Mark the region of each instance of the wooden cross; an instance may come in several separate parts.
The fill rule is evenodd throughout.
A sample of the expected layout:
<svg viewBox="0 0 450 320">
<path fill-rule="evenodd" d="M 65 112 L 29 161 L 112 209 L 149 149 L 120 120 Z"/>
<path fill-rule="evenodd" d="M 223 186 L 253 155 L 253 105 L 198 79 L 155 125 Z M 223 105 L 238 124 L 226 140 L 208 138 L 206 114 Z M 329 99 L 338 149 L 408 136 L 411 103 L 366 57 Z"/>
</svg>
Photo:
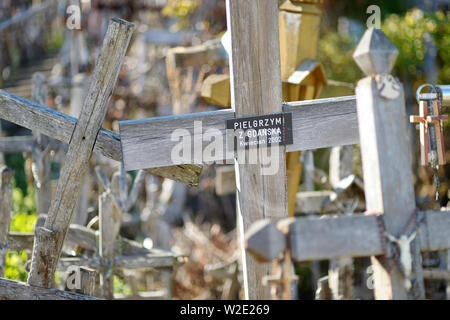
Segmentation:
<svg viewBox="0 0 450 320">
<path fill-rule="evenodd" d="M 113 287 L 111 283 L 113 272 L 118 268 L 140 269 L 145 268 L 161 268 L 164 272 L 171 269 L 176 263 L 177 257 L 172 254 L 158 250 L 148 250 L 136 242 L 117 236 L 117 231 L 120 225 L 120 220 L 114 217 L 112 204 L 116 202 L 111 197 L 111 189 L 100 197 L 100 214 L 101 218 L 100 231 L 95 231 L 79 225 L 70 225 L 66 239 L 66 243 L 74 244 L 93 254 L 93 258 L 80 258 L 76 257 L 60 258 L 57 269 L 64 272 L 78 268 L 81 276 L 81 293 L 89 295 L 95 295 L 92 291 L 92 276 L 96 273 L 95 269 L 104 271 L 103 275 L 108 275 L 107 281 L 103 281 L 99 295 L 112 299 Z M 12 187 L 10 181 L 13 175 L 13 171 L 3 166 L 0 170 L 0 255 L 0 277 L 3 276 L 6 252 L 24 250 L 30 253 L 33 249 L 34 234 L 30 233 L 9 232 L 12 198 Z M 16 282 L 0 279 L 0 298 L 15 299 L 27 299 L 32 292 L 34 297 L 41 299 L 61 299 L 60 294 L 69 299 L 91 299 L 91 297 L 71 296 L 57 290 L 36 290 Z M 37 227 L 42 226 L 45 222 L 46 216 L 38 216 Z M 134 186 L 141 184 L 139 176 Z M 100 237 L 100 249 L 96 245 Z M 105 269 L 105 265 L 111 266 Z M 136 190 L 137 186 L 131 189 Z"/>
<path fill-rule="evenodd" d="M 375 299 L 421 299 L 425 297 L 420 251 L 429 251 L 445 250 L 450 247 L 450 239 L 447 235 L 450 219 L 450 211 L 430 211 L 422 212 L 416 210 L 411 170 L 411 159 L 404 120 L 406 114 L 402 86 L 396 79 L 389 75 L 398 54 L 397 49 L 381 31 L 371 28 L 364 35 L 354 54 L 355 60 L 367 76 L 358 83 L 356 92 L 366 199 L 368 212 L 375 212 L 381 215 L 352 216 L 321 218 L 301 218 L 285 220 L 267 225 L 255 225 L 247 235 L 247 249 L 266 261 L 276 259 L 284 254 L 291 254 L 293 261 L 307 261 L 338 258 L 371 256 L 374 269 Z M 389 240 L 408 237 L 418 231 L 416 238 L 407 239 L 410 245 L 399 246 Z M 408 289 L 407 280 L 412 283 Z"/>
<path fill-rule="evenodd" d="M 28 282 L 30 285 L 50 288 L 53 284 L 54 274 L 62 247 L 76 203 L 74 199 L 80 191 L 81 183 L 99 131 L 104 121 L 110 97 L 120 70 L 134 28 L 132 24 L 113 17 L 106 34 L 102 50 L 95 68 L 86 100 L 78 122 L 71 136 L 69 147 L 64 164 L 44 227 L 36 228 L 36 234 L 31 266 Z"/>
<path fill-rule="evenodd" d="M 418 123 L 420 126 L 421 163 L 424 166 L 428 166 L 432 162 L 433 167 L 437 164 L 442 165 L 446 165 L 445 148 L 443 129 L 443 122 L 448 120 L 448 115 L 441 115 L 441 109 L 440 107 L 441 103 L 439 93 L 434 93 L 422 94 L 418 93 L 419 103 L 419 116 L 410 116 L 410 123 Z M 435 138 L 436 143 L 435 150 L 430 150 L 430 139 Z M 430 137 L 430 126 L 434 126 L 434 137 Z M 437 152 L 437 159 L 432 159 L 432 153 Z M 429 114 L 429 110 L 433 110 L 431 114 Z"/>
<path fill-rule="evenodd" d="M 231 77 L 232 99 L 233 110 L 226 110 L 119 122 L 124 165 L 126 171 L 186 164 L 220 163 L 224 161 L 231 164 L 235 162 L 235 154 L 217 148 L 217 152 L 208 154 L 207 158 L 201 156 L 210 148 L 211 141 L 203 138 L 203 133 L 214 132 L 216 139 L 224 141 L 226 137 L 226 121 L 245 115 L 269 114 L 281 111 L 292 113 L 293 144 L 280 147 L 280 157 L 276 160 L 280 165 L 277 174 L 270 176 L 261 175 L 261 163 L 236 165 L 239 196 L 239 205 L 241 212 L 242 240 L 244 231 L 254 221 L 262 217 L 281 218 L 287 216 L 285 152 L 313 149 L 359 143 L 355 97 L 346 97 L 295 102 L 282 104 L 281 94 L 280 55 L 278 33 L 278 10 L 276 1 L 238 1 L 232 0 L 228 2 L 228 19 L 233 48 L 230 63 L 232 67 Z M 248 257 L 249 265 L 245 275 L 248 291 L 247 298 L 269 298 L 268 290 L 259 283 L 259 279 L 268 274 L 268 269 L 257 266 L 252 259 Z M 190 139 L 194 146 L 188 146 L 186 152 L 194 151 L 194 157 L 173 160 L 173 151 L 180 148 L 180 137 L 174 139 L 173 135 L 177 128 L 182 139 Z M 201 129 L 197 124 L 201 121 Z"/>
</svg>

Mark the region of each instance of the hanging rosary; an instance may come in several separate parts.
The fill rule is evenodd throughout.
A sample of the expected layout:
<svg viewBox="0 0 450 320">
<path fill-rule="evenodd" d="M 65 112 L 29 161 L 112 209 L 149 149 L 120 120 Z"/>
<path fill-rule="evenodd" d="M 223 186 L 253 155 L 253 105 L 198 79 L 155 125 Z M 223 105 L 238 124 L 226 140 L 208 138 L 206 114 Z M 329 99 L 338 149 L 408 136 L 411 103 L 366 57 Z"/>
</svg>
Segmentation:
<svg viewBox="0 0 450 320">
<path fill-rule="evenodd" d="M 419 116 L 410 116 L 410 122 L 419 124 L 420 134 L 421 156 L 421 165 L 426 166 L 430 166 L 433 170 L 433 180 L 435 187 L 436 200 L 439 200 L 439 189 L 440 185 L 439 170 L 439 166 L 446 164 L 445 148 L 443 130 L 443 125 L 444 121 L 448 121 L 448 115 L 442 115 L 442 107 L 444 96 L 444 89 L 447 94 L 447 86 L 437 86 L 426 84 L 418 88 L 416 96 L 419 106 Z M 424 88 L 429 88 L 431 92 L 425 93 L 421 93 Z"/>
</svg>

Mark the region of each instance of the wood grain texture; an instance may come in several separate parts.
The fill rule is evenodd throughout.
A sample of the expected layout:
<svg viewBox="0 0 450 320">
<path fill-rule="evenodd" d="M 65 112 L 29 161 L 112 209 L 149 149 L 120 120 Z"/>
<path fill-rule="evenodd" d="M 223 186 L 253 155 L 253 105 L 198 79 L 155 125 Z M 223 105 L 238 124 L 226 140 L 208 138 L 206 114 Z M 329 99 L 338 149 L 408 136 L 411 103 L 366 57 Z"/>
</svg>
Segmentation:
<svg viewBox="0 0 450 320">
<path fill-rule="evenodd" d="M 202 140 L 201 134 L 194 132 L 194 122 L 202 122 L 203 133 L 212 130 L 218 130 L 224 138 L 226 133 L 225 121 L 239 115 L 235 114 L 232 110 L 222 110 L 218 111 L 173 116 L 159 117 L 147 119 L 123 121 L 119 122 L 124 163 L 127 171 L 132 170 L 174 165 L 171 159 L 171 153 L 175 146 L 181 142 L 179 137 L 173 142 L 171 138 L 174 131 L 181 128 L 186 130 L 184 137 L 191 137 L 192 144 L 197 143 L 204 150 L 211 142 Z M 359 144 L 359 139 L 356 106 L 356 100 L 354 96 L 303 101 L 283 104 L 283 112 L 293 112 L 293 134 L 294 144 L 285 147 L 288 152 L 354 144 Z M 227 155 L 224 151 L 225 158 L 222 154 L 212 159 L 218 161 L 233 159 L 233 153 Z M 273 105 L 277 110 L 281 110 L 281 104 L 278 102 Z M 190 164 L 194 164 L 196 159 L 192 159 Z M 271 113 L 269 110 L 262 113 Z"/>
<path fill-rule="evenodd" d="M 399 51 L 380 29 L 369 28 L 364 34 L 353 55 L 356 62 L 365 73 L 367 77 L 359 81 L 356 88 L 357 106 L 366 202 L 367 210 L 382 213 L 384 218 L 386 232 L 398 238 L 403 232 L 408 235 L 414 231 L 414 224 L 407 224 L 416 209 L 412 175 L 412 160 L 407 128 L 404 92 L 402 84 L 396 79 L 389 75 L 393 67 Z M 375 298 L 380 299 L 425 299 L 425 293 L 418 240 L 416 238 L 411 244 L 412 266 L 412 273 L 411 277 L 412 289 L 408 290 L 405 285 L 405 277 L 397 265 L 389 272 L 376 258 L 372 257 L 374 272 Z"/>
<path fill-rule="evenodd" d="M 367 77 L 359 82 L 356 89 L 360 130 L 361 148 L 367 211 L 383 212 L 387 232 L 398 237 L 415 211 L 415 199 L 411 169 L 412 162 L 405 119 L 406 115 L 403 91 L 401 87 L 398 98 L 390 100 L 381 97 L 375 77 Z M 377 299 L 406 299 L 410 297 L 403 283 L 404 278 L 397 266 L 390 274 L 373 258 L 375 274 L 375 294 Z M 417 241 L 413 241 L 411 250 L 414 254 L 414 268 L 415 286 L 414 291 L 418 297 L 424 297 L 424 289 Z M 413 231 L 413 225 L 407 229 L 407 234 Z"/>
<path fill-rule="evenodd" d="M 70 292 L 53 289 L 49 289 L 27 285 L 27 284 L 0 278 L 0 297 L 9 300 L 100 300 L 97 298 L 93 297 Z"/>
<path fill-rule="evenodd" d="M 295 219 L 289 226 L 289 241 L 291 248 L 292 258 L 296 261 L 309 261 L 329 259 L 344 257 L 361 257 L 380 254 L 382 253 L 382 247 L 376 217 L 354 216 L 339 216 L 337 217 L 327 217 L 323 218 L 315 217 Z"/>
<path fill-rule="evenodd" d="M 8 235 L 10 224 L 10 220 L 12 208 L 12 189 L 11 180 L 14 174 L 13 170 L 3 165 L 0 169 L 0 277 L 4 276 L 6 265 L 6 254 L 8 247 L 9 240 Z"/>
<path fill-rule="evenodd" d="M 114 283 L 112 274 L 112 270 L 114 257 L 114 247 L 121 223 L 122 213 L 118 210 L 113 208 L 113 201 L 109 192 L 106 192 L 99 196 L 99 227 L 100 231 L 99 242 L 99 251 L 102 263 L 101 272 L 101 285 L 104 299 L 113 299 L 114 295 Z"/>
<path fill-rule="evenodd" d="M 277 1 L 258 0 L 250 1 L 243 1 L 227 0 L 227 17 L 228 29 L 231 33 L 232 51 L 230 59 L 231 90 L 232 106 L 237 117 L 253 115 L 274 113 L 282 111 L 281 101 L 282 101 L 278 15 L 278 8 Z M 258 164 L 239 164 L 236 160 L 236 182 L 237 186 L 241 245 L 244 250 L 244 232 L 249 229 L 252 223 L 261 219 L 279 219 L 287 216 L 287 196 L 285 147 L 279 146 L 278 153 L 271 158 L 279 166 L 274 175 L 263 175 L 261 160 L 262 150 L 258 151 Z M 262 283 L 262 278 L 270 273 L 268 266 L 257 263 L 253 257 L 244 253 L 244 274 L 245 298 L 250 299 L 266 299 L 270 297 L 268 290 Z"/>
<path fill-rule="evenodd" d="M 94 70 L 89 89 L 81 114 L 70 139 L 69 147 L 47 218 L 45 222 L 45 228 L 56 230 L 58 234 L 56 251 L 43 256 L 39 250 L 34 250 L 28 284 L 43 284 L 42 277 L 44 271 L 50 275 L 44 278 L 53 279 L 62 246 L 76 203 L 76 199 L 80 191 L 82 181 L 98 135 L 106 115 L 108 104 L 123 62 L 134 27 L 131 23 L 113 17 L 110 22 L 101 51 Z M 35 249 L 40 248 L 39 244 L 35 244 Z M 51 285 L 46 279 L 46 286 Z"/>
<path fill-rule="evenodd" d="M 43 134 L 68 144 L 70 140 L 77 123 L 77 119 L 39 104 L 14 95 L 4 90 L 0 90 L 0 118 L 1 118 L 29 129 L 41 132 Z M 155 168 L 148 172 L 189 185 L 197 185 L 202 168 L 194 165 L 181 165 L 179 166 L 167 166 L 160 168 Z M 94 147 L 94 152 L 116 161 L 122 162 L 122 149 L 119 134 L 105 129 L 101 129 L 98 134 Z M 5 144 L 0 141 L 0 150 L 7 152 L 7 144 L 10 140 L 5 140 Z M 30 148 L 27 144 L 26 148 Z"/>
<path fill-rule="evenodd" d="M 33 136 L 34 136 L 38 145 L 32 152 L 32 168 L 34 184 L 36 192 L 36 209 L 38 214 L 47 213 L 50 207 L 52 195 L 51 190 L 51 160 L 49 146 L 51 142 L 49 138 L 39 132 L 33 132 Z M 48 91 L 46 83 L 46 76 L 42 73 L 35 73 L 32 79 L 33 83 L 32 90 L 32 99 L 38 103 L 43 105 L 47 105 Z"/>
<path fill-rule="evenodd" d="M 278 225 L 286 225 L 288 232 L 288 242 L 291 249 L 293 259 L 298 262 L 320 260 L 344 257 L 355 257 L 374 256 L 383 254 L 379 228 L 375 216 L 363 216 L 359 215 L 345 216 L 336 216 L 299 218 L 282 221 Z M 444 250 L 450 247 L 450 239 L 445 232 L 450 226 L 450 211 L 424 211 L 419 213 L 419 221 L 424 221 L 419 226 L 419 232 L 417 236 L 420 251 L 433 251 Z"/>
</svg>

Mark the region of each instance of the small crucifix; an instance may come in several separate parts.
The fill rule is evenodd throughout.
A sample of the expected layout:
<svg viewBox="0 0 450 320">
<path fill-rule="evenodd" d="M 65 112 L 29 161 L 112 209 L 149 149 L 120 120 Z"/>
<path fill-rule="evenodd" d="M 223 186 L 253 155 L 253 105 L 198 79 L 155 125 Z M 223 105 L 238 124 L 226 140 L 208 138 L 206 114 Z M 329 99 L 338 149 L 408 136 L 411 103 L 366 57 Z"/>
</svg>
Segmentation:
<svg viewBox="0 0 450 320">
<path fill-rule="evenodd" d="M 438 199 L 439 185 L 439 177 L 438 173 L 439 165 L 446 165 L 445 148 L 443 129 L 443 122 L 448 120 L 448 115 L 442 115 L 441 112 L 442 98 L 443 100 L 442 92 L 439 87 L 426 84 L 420 87 L 417 92 L 417 99 L 419 103 L 419 116 L 410 116 L 410 123 L 419 123 L 420 133 L 421 155 L 421 165 L 426 166 L 430 165 L 434 171 L 434 177 L 436 188 L 436 200 Z M 422 89 L 429 86 L 434 92 L 430 93 L 421 93 Z"/>
</svg>

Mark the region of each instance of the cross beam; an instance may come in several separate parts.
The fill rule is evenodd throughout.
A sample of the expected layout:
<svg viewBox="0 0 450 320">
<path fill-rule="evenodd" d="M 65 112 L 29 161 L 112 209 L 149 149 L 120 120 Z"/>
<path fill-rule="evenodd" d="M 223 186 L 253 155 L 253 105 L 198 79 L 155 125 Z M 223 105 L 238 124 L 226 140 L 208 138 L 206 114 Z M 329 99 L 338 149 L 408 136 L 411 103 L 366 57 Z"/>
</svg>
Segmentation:
<svg viewBox="0 0 450 320">
<path fill-rule="evenodd" d="M 172 135 L 176 129 L 184 128 L 186 136 L 190 135 L 194 144 L 198 144 L 203 152 L 212 141 L 203 141 L 201 134 L 213 130 L 219 130 L 224 140 L 226 136 L 226 120 L 235 118 L 236 114 L 233 110 L 220 110 L 216 111 L 160 117 L 145 119 L 123 121 L 119 122 L 124 163 L 126 171 L 148 168 L 154 168 L 174 165 L 171 156 L 172 151 L 180 142 L 179 138 L 172 140 Z M 356 107 L 356 99 L 353 95 L 345 97 L 319 99 L 285 103 L 281 105 L 283 112 L 292 112 L 293 144 L 286 147 L 287 152 L 325 148 L 332 146 L 359 144 L 358 125 Z M 229 161 L 234 159 L 234 154 L 228 156 L 225 152 L 213 158 L 214 161 Z M 194 131 L 194 125 L 197 121 L 202 123 L 202 132 Z M 196 159 L 192 159 L 191 164 L 196 163 Z"/>
<path fill-rule="evenodd" d="M 271 252 L 269 256 L 279 256 L 285 247 L 289 247 L 293 260 L 300 262 L 333 259 L 345 257 L 363 257 L 384 255 L 383 246 L 378 223 L 376 216 L 350 215 L 352 216 L 316 217 L 311 217 L 284 219 L 278 222 L 271 222 L 272 225 L 269 229 L 266 225 L 260 225 L 257 229 L 253 229 L 251 236 L 247 238 L 247 243 L 253 243 L 255 238 L 264 243 L 271 243 L 270 249 L 277 248 L 276 252 Z M 438 251 L 450 248 L 450 239 L 447 235 L 450 227 L 450 210 L 445 211 L 419 211 L 417 220 L 421 221 L 417 237 L 421 251 Z M 268 257 L 268 246 L 263 246 L 246 248 L 253 254 L 262 257 Z M 275 236 L 274 228 L 280 230 L 284 237 Z"/>
</svg>

